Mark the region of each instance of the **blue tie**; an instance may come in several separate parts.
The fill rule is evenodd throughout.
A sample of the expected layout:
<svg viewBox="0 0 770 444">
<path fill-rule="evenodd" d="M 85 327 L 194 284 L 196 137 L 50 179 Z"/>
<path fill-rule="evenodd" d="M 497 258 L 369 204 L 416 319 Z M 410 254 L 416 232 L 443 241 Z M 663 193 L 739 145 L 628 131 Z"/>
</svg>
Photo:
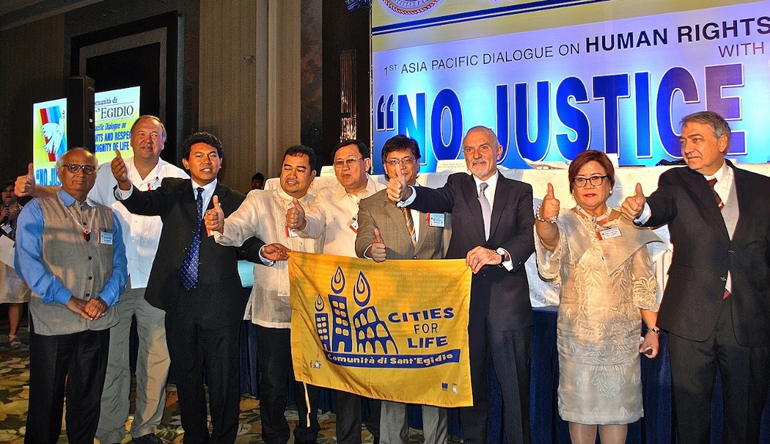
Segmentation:
<svg viewBox="0 0 770 444">
<path fill-rule="evenodd" d="M 202 194 L 204 189 L 200 187 L 196 188 L 197 194 L 196 202 L 197 210 L 197 225 L 196 234 L 188 251 L 183 261 L 181 271 L 181 282 L 185 290 L 189 290 L 198 282 L 198 273 L 199 257 L 201 237 L 201 228 L 203 208 L 203 203 Z"/>
</svg>

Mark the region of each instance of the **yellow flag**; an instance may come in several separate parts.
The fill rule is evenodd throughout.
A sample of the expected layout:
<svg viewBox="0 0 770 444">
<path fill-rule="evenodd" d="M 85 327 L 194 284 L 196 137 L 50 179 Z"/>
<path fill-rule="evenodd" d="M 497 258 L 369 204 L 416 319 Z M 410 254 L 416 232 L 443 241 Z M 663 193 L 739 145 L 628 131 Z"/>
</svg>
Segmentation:
<svg viewBox="0 0 770 444">
<path fill-rule="evenodd" d="M 472 406 L 467 330 L 470 295 L 471 273 L 464 260 L 391 260 L 378 264 L 370 260 L 292 251 L 289 263 L 291 285 L 293 365 L 296 379 L 313 385 L 341 390 L 379 399 L 444 407 Z"/>
</svg>

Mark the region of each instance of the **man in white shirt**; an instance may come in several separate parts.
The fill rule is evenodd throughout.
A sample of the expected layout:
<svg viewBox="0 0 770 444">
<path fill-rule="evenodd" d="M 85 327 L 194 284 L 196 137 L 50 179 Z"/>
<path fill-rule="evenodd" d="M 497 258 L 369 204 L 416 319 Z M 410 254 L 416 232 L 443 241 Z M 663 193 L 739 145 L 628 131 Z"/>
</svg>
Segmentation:
<svg viewBox="0 0 770 444">
<path fill-rule="evenodd" d="M 333 166 L 338 183 L 320 191 L 315 201 L 306 214 L 301 204 L 288 209 L 285 224 L 303 238 L 323 238 L 323 253 L 340 256 L 355 257 L 355 241 L 358 230 L 357 214 L 360 200 L 370 196 L 385 187 L 372 179 L 367 173 L 371 168 L 370 150 L 365 144 L 357 140 L 343 140 L 333 150 Z M 336 436 L 338 444 L 361 444 L 361 399 L 359 395 L 337 390 L 337 419 Z M 367 428 L 375 437 L 379 436 L 380 401 L 376 401 L 375 406 L 366 422 Z"/>
<path fill-rule="evenodd" d="M 166 341 L 165 312 L 149 304 L 144 297 L 150 270 L 156 254 L 162 226 L 161 217 L 133 215 L 114 199 L 113 191 L 117 184 L 108 162 L 99 168 L 95 185 L 89 194 L 89 198 L 98 203 L 111 207 L 120 221 L 128 262 L 129 281 L 116 306 L 120 321 L 110 331 L 110 342 L 106 378 L 101 400 L 101 411 L 96 437 L 103 443 L 120 443 L 125 436 L 125 423 L 129 417 L 131 378 L 129 355 L 129 341 L 132 319 L 136 318 L 138 337 L 138 351 L 136 367 L 136 407 L 130 433 L 136 443 L 161 443 L 154 431 L 161 421 L 165 405 L 165 386 L 170 364 Z M 131 145 L 134 156 L 125 160 L 129 178 L 136 188 L 143 191 L 157 189 L 164 178 L 189 178 L 185 171 L 159 158 L 168 137 L 163 123 L 156 116 L 142 115 L 131 126 Z M 55 194 L 59 187 L 35 187 L 34 176 L 29 174 L 17 179 L 15 192 L 20 196 L 31 195 L 36 197 Z"/>
<path fill-rule="evenodd" d="M 263 263 L 270 266 L 254 266 L 254 284 L 246 312 L 256 326 L 257 338 L 257 360 L 261 376 L 259 386 L 260 408 L 263 440 L 269 444 L 286 444 L 290 437 L 290 429 L 284 415 L 288 393 L 288 379 L 292 372 L 290 287 L 287 261 L 272 262 L 263 258 Z M 315 176 L 315 155 L 312 149 L 302 146 L 293 146 L 286 150 L 281 171 L 279 189 L 265 190 L 252 190 L 238 209 L 226 218 L 217 205 L 205 214 L 206 228 L 213 233 L 217 243 L 227 246 L 239 246 L 252 237 L 257 237 L 268 243 L 279 243 L 294 251 L 317 253 L 322 249 L 320 240 L 299 237 L 294 231 L 287 228 L 285 214 L 291 206 L 310 206 L 315 197 L 306 194 Z M 320 426 L 317 419 L 320 388 L 307 385 L 307 402 L 303 383 L 295 383 L 295 396 L 300 422 L 294 430 L 294 443 L 315 443 Z"/>
</svg>

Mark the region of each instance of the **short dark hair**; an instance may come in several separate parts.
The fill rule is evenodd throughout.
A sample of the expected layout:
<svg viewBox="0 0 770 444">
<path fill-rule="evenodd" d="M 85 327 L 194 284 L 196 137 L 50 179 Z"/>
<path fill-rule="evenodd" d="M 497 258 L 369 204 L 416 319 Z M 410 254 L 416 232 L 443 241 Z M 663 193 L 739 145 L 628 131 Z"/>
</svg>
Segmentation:
<svg viewBox="0 0 770 444">
<path fill-rule="evenodd" d="M 399 134 L 387 140 L 383 146 L 381 153 L 381 158 L 384 169 L 387 157 L 391 152 L 398 151 L 409 150 L 415 159 L 418 160 L 421 158 L 418 142 L 414 139 L 404 135 Z M 389 179 L 388 175 L 386 170 L 385 175 L 388 180 Z"/>
<path fill-rule="evenodd" d="M 351 145 L 355 145 L 363 159 L 367 159 L 371 157 L 371 152 L 368 146 L 364 143 L 359 140 L 355 139 L 344 139 L 335 146 L 332 151 L 332 160 L 336 156 L 336 152 L 340 149 L 346 146 Z"/>
<path fill-rule="evenodd" d="M 15 188 L 15 181 L 11 180 L 4 182 L 0 188 L 0 192 L 2 191 L 6 188 L 10 186 Z"/>
<path fill-rule="evenodd" d="M 295 145 L 287 148 L 284 154 L 284 159 L 288 156 L 295 156 L 304 155 L 309 158 L 309 163 L 311 170 L 315 170 L 316 161 L 316 157 L 315 153 L 313 149 L 306 146 L 300 145 Z"/>
<path fill-rule="evenodd" d="M 252 181 L 257 180 L 264 182 L 264 176 L 262 173 L 258 172 L 254 174 L 251 179 Z"/>
<path fill-rule="evenodd" d="M 610 183 L 610 189 L 614 188 L 615 178 L 614 168 L 611 161 L 604 152 L 595 150 L 586 150 L 577 155 L 574 160 L 569 164 L 568 175 L 570 190 L 571 192 L 573 190 L 574 180 L 578 172 L 588 163 L 594 161 L 600 164 L 609 177 Z"/>
<path fill-rule="evenodd" d="M 167 139 L 167 132 L 163 123 L 158 117 L 151 115 L 141 115 L 134 121 L 131 127 L 130 132 L 133 136 L 134 127 L 142 120 L 151 119 L 156 121 L 161 128 L 162 132 L 162 137 L 164 144 Z"/>
<path fill-rule="evenodd" d="M 728 148 L 731 140 L 731 129 L 729 125 L 723 117 L 717 113 L 712 111 L 702 111 L 686 115 L 680 122 L 680 127 L 684 127 L 688 123 L 692 122 L 702 124 L 709 125 L 716 139 L 720 139 L 723 135 L 727 136 Z"/>
<path fill-rule="evenodd" d="M 198 143 L 205 143 L 216 149 L 218 157 L 223 158 L 223 147 L 221 142 L 217 137 L 210 133 L 206 132 L 196 132 L 188 137 L 183 144 L 183 158 L 189 160 L 190 152 L 192 146 Z"/>
</svg>

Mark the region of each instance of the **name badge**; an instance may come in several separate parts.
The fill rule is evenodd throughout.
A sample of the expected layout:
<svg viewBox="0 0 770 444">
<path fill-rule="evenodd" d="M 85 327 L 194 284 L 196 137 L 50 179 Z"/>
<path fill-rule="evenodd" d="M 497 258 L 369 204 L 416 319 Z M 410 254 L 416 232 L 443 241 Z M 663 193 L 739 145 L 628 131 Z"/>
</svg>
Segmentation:
<svg viewBox="0 0 770 444">
<path fill-rule="evenodd" d="M 622 236 L 621 235 L 621 233 L 618 227 L 614 227 L 616 228 L 605 229 L 607 230 L 598 231 L 597 234 L 599 240 L 605 240 L 614 238 Z"/>
<path fill-rule="evenodd" d="M 286 237 L 289 238 L 294 238 L 298 237 L 298 234 L 293 230 L 288 228 L 290 227 L 286 226 L 285 225 Z"/>
<path fill-rule="evenodd" d="M 356 217 L 353 217 L 349 224 L 349 228 L 355 233 L 357 234 L 358 233 L 359 225 Z"/>
<path fill-rule="evenodd" d="M 7 224 L 4 224 L 1 226 L 3 231 L 7 234 L 9 234 L 12 232 L 12 228 L 11 226 Z"/>
<path fill-rule="evenodd" d="M 428 226 L 433 227 L 439 227 L 443 228 L 445 225 L 445 213 L 429 213 L 428 216 Z"/>
<path fill-rule="evenodd" d="M 113 245 L 113 232 L 103 231 L 99 230 L 99 242 L 100 244 L 109 245 Z"/>
</svg>

